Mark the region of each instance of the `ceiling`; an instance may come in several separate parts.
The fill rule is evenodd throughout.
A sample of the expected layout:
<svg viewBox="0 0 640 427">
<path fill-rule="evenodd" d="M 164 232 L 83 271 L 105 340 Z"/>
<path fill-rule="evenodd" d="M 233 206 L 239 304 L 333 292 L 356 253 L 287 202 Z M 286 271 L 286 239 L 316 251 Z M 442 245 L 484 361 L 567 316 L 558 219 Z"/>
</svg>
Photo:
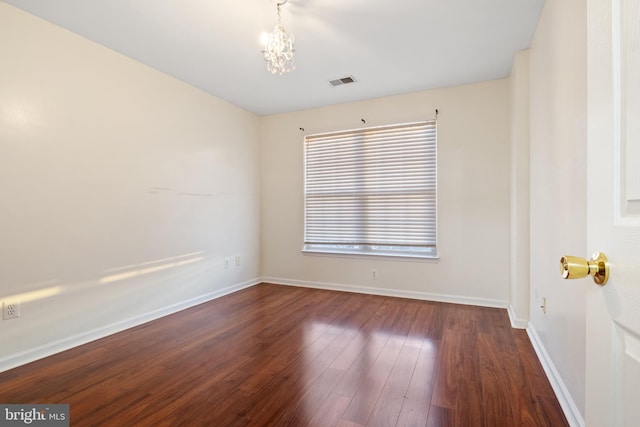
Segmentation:
<svg viewBox="0 0 640 427">
<path fill-rule="evenodd" d="M 260 115 L 265 115 L 507 77 L 516 51 L 528 48 L 545 0 L 347 0 L 289 0 L 282 8 L 282 22 L 287 31 L 295 34 L 296 70 L 283 75 L 271 75 L 261 55 L 260 34 L 271 31 L 277 20 L 275 0 L 54 0 L 5 0 L 6 2 L 199 88 L 240 107 Z M 333 87 L 327 81 L 352 75 L 358 83 Z"/>
</svg>

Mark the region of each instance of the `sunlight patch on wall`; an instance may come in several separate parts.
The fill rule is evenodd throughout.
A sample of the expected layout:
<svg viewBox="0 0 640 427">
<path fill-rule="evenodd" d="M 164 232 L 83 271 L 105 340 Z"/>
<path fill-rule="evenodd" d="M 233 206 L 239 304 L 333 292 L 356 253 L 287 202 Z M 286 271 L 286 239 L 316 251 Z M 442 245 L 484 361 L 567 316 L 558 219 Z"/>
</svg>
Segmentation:
<svg viewBox="0 0 640 427">
<path fill-rule="evenodd" d="M 203 260 L 202 252 L 197 252 L 189 254 L 147 262 L 111 270 L 111 272 L 123 271 L 117 273 L 108 275 L 101 278 L 99 283 L 104 284 L 123 280 L 173 268 L 194 263 Z"/>
<path fill-rule="evenodd" d="M 54 286 L 43 289 L 17 294 L 6 296 L 1 299 L 20 301 L 21 303 L 25 303 L 42 299 L 50 297 L 58 294 L 62 291 L 62 287 L 58 286 Z"/>
</svg>

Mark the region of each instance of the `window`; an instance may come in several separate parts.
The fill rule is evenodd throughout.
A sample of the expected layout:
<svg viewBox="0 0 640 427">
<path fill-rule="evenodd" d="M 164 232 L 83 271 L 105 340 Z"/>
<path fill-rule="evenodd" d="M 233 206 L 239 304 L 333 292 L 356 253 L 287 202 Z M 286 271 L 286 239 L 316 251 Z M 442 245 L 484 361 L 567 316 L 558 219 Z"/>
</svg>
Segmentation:
<svg viewBox="0 0 640 427">
<path fill-rule="evenodd" d="M 437 257 L 436 171 L 437 167 L 436 120 L 423 122 L 310 135 L 305 137 L 305 251 L 419 257 Z"/>
</svg>

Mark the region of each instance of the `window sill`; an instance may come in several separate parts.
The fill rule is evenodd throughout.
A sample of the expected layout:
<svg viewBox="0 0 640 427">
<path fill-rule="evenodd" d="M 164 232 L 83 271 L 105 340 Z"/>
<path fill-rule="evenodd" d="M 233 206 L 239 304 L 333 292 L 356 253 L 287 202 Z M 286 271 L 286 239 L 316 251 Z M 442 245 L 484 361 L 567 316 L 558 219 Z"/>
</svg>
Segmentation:
<svg viewBox="0 0 640 427">
<path fill-rule="evenodd" d="M 404 252 L 381 252 L 362 250 L 350 250 L 323 248 L 303 248 L 301 252 L 308 254 L 316 255 L 339 256 L 347 255 L 346 256 L 374 257 L 378 258 L 380 257 L 387 258 L 419 260 L 431 261 L 435 261 L 439 260 L 439 256 L 436 254 L 424 254 Z"/>
</svg>

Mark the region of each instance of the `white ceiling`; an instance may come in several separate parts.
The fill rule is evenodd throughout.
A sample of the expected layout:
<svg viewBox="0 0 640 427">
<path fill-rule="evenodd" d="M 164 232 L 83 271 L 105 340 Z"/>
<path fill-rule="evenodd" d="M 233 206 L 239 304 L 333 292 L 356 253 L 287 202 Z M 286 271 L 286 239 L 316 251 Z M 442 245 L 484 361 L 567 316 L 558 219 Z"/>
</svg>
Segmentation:
<svg viewBox="0 0 640 427">
<path fill-rule="evenodd" d="M 247 110 L 264 115 L 507 77 L 515 53 L 529 46 L 544 0 L 289 0 L 282 8 L 282 22 L 287 31 L 295 34 L 296 70 L 283 76 L 270 74 L 261 55 L 260 33 L 271 30 L 277 19 L 275 0 L 6 0 L 4 1 L 177 78 Z M 349 75 L 355 76 L 358 83 L 333 88 L 327 81 Z"/>
</svg>

